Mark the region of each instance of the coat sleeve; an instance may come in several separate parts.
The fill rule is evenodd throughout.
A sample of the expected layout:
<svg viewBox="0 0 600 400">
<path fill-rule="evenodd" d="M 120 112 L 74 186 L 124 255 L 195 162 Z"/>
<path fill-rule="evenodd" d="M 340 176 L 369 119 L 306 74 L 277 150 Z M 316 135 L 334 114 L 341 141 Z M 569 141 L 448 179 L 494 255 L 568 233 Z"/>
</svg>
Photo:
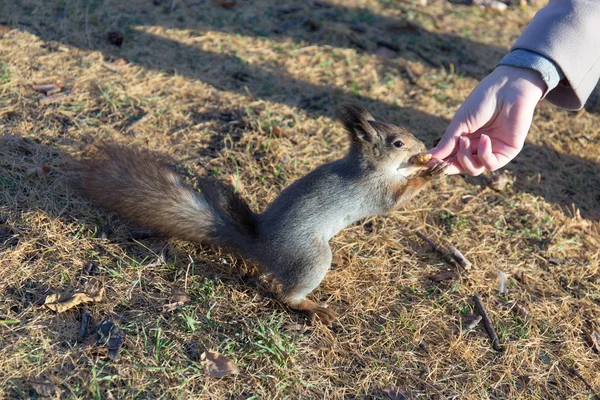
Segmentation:
<svg viewBox="0 0 600 400">
<path fill-rule="evenodd" d="M 550 0 L 548 5 L 537 12 L 535 16 L 510 50 L 523 49 L 538 53 L 553 61 L 560 69 L 565 76 L 560 83 L 545 96 L 547 100 L 560 107 L 572 110 L 576 110 L 582 108 L 600 78 L 600 0 Z"/>
</svg>

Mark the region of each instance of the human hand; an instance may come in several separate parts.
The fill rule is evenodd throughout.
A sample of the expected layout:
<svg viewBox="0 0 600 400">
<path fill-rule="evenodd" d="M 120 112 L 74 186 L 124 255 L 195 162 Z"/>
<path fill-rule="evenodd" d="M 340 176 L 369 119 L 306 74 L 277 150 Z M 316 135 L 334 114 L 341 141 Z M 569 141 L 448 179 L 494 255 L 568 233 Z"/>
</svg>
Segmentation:
<svg viewBox="0 0 600 400">
<path fill-rule="evenodd" d="M 499 66 L 489 75 L 481 81 L 458 110 L 438 145 L 428 152 L 437 160 L 446 160 L 449 164 L 444 173 L 449 174 L 465 173 L 475 176 L 481 174 L 485 169 L 492 171 L 501 168 L 512 160 L 521 150 L 530 127 L 534 111 L 547 86 L 538 72 L 530 69 L 507 66 Z M 432 165 L 436 162 L 431 160 Z"/>
</svg>

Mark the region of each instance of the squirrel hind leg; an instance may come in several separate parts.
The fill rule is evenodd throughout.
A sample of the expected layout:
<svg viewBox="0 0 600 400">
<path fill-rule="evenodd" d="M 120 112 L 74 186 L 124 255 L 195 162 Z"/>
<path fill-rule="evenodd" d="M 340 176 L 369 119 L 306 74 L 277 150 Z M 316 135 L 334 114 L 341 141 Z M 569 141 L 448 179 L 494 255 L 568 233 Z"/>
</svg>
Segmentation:
<svg viewBox="0 0 600 400">
<path fill-rule="evenodd" d="M 315 317 L 318 317 L 326 326 L 331 327 L 333 322 L 337 317 L 334 311 L 326 307 L 326 305 L 316 303 L 310 300 L 304 298 L 299 302 L 293 304 L 284 300 L 285 304 L 292 309 L 298 311 L 305 313 L 311 323 L 314 321 Z"/>
<path fill-rule="evenodd" d="M 281 301 L 291 309 L 305 313 L 311 322 L 317 317 L 327 326 L 331 326 L 332 322 L 336 319 L 336 314 L 325 305 L 316 303 L 306 298 L 320 283 L 328 271 L 330 266 L 330 262 L 328 263 L 319 265 L 315 268 L 311 268 L 297 281 L 289 287 L 285 287 L 279 297 Z"/>
</svg>

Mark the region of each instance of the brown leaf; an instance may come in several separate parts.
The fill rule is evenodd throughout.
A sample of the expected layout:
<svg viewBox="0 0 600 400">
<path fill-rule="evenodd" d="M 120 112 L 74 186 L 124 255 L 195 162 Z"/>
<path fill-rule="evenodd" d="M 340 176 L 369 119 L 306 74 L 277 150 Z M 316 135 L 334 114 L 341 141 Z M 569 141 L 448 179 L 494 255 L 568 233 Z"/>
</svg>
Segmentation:
<svg viewBox="0 0 600 400">
<path fill-rule="evenodd" d="M 282 133 L 281 129 L 279 127 L 275 126 L 272 127 L 272 132 L 274 136 L 279 137 L 281 137 Z"/>
<path fill-rule="evenodd" d="M 99 292 L 94 295 L 90 295 L 83 293 L 75 293 L 74 295 L 65 297 L 64 294 L 53 294 L 46 297 L 45 301 L 44 306 L 52 310 L 60 313 L 68 310 L 78 305 L 83 303 L 94 302 L 100 302 L 104 296 L 105 290 L 104 288 L 101 288 Z"/>
<path fill-rule="evenodd" d="M 446 270 L 448 271 L 442 271 L 438 273 L 430 275 L 427 278 L 436 282 L 440 282 L 444 280 L 450 280 L 456 278 L 457 276 L 456 272 L 455 272 L 451 270 Z"/>
<path fill-rule="evenodd" d="M 64 82 L 60 81 L 56 81 L 58 82 L 47 84 L 40 84 L 32 85 L 32 89 L 38 92 L 43 93 L 49 95 L 54 94 L 60 92 L 63 87 L 64 89 Z"/>
<path fill-rule="evenodd" d="M 226 9 L 231 9 L 235 7 L 236 7 L 237 4 L 236 1 L 222 0 L 212 0 L 213 3 L 222 7 Z"/>
<path fill-rule="evenodd" d="M 191 302 L 191 297 L 186 293 L 182 291 L 175 288 L 173 288 L 171 292 L 171 298 L 174 302 L 178 302 L 185 303 Z"/>
<path fill-rule="evenodd" d="M 205 365 L 207 372 L 210 377 L 217 378 L 221 378 L 230 375 L 237 374 L 239 373 L 239 369 L 231 360 L 215 351 L 209 350 L 204 352 L 201 356 L 201 362 Z"/>
<path fill-rule="evenodd" d="M 61 393 L 60 392 L 57 388 L 57 387 L 49 383 L 44 382 L 40 381 L 36 381 L 31 383 L 31 385 L 35 391 L 39 396 L 46 397 L 54 397 Z"/>
<path fill-rule="evenodd" d="M 400 389 L 393 387 L 386 387 L 382 390 L 386 393 L 390 400 L 408 400 L 408 398 Z"/>
</svg>

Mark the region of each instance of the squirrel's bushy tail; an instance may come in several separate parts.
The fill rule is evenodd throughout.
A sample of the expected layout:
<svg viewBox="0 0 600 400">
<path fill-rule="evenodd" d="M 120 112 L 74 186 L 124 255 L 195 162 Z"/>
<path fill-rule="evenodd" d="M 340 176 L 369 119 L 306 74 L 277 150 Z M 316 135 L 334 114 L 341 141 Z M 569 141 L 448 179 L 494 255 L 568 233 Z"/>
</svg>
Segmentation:
<svg viewBox="0 0 600 400">
<path fill-rule="evenodd" d="M 245 254 L 257 235 L 257 215 L 251 211 L 248 205 L 230 186 L 215 179 L 199 178 L 201 193 L 196 192 L 184 184 L 183 180 L 165 160 L 155 153 L 114 144 L 108 144 L 101 147 L 97 155 L 82 162 L 83 166 L 82 183 L 84 191 L 101 206 L 117 212 L 125 217 L 169 236 L 196 242 L 207 239 L 220 246 L 226 246 Z"/>
</svg>

